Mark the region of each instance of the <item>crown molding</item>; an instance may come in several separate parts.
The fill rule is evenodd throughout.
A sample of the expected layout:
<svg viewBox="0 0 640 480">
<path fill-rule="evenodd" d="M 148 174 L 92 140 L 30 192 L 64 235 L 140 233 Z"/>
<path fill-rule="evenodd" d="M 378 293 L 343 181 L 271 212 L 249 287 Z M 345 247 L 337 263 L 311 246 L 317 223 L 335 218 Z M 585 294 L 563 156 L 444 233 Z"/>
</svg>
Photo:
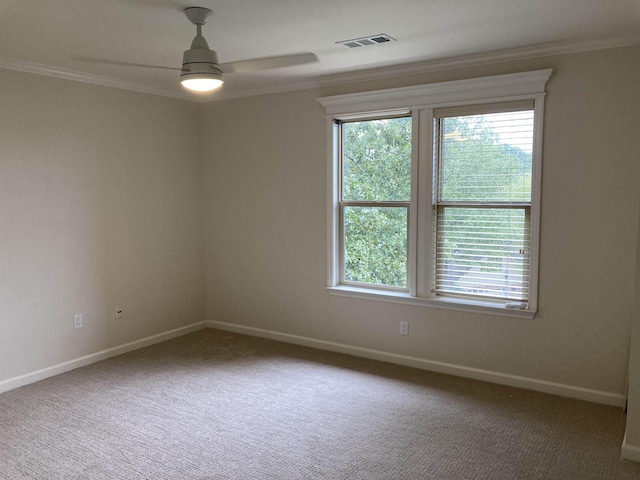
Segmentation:
<svg viewBox="0 0 640 480">
<path fill-rule="evenodd" d="M 311 79 L 293 83 L 289 83 L 256 89 L 246 89 L 226 94 L 222 91 L 214 97 L 206 98 L 203 102 L 211 102 L 221 100 L 285 92 L 312 88 L 323 87 L 387 78 L 412 75 L 436 71 L 512 61 L 539 57 L 575 53 L 636 45 L 640 44 L 640 35 L 601 40 L 553 42 L 528 46 L 460 56 L 431 60 L 400 65 L 379 67 L 315 77 Z"/>
<path fill-rule="evenodd" d="M 17 71 L 47 76 L 96 85 L 122 89 L 136 92 L 180 99 L 184 100 L 199 101 L 187 94 L 183 94 L 142 84 L 122 80 L 109 77 L 85 73 L 67 69 L 41 64 L 10 59 L 6 59 L 0 58 L 0 68 Z"/>
<path fill-rule="evenodd" d="M 237 98 L 279 93 L 394 77 L 413 75 L 435 71 L 459 68 L 548 56 L 621 47 L 640 44 L 640 35 L 602 40 L 554 42 L 482 53 L 458 56 L 399 65 L 380 66 L 361 70 L 338 73 L 276 84 L 258 88 L 218 91 L 215 95 L 199 96 L 176 90 L 161 89 L 148 85 L 41 64 L 10 59 L 0 58 L 0 69 L 13 70 L 120 89 L 200 103 Z"/>
<path fill-rule="evenodd" d="M 318 85 L 316 81 L 307 79 L 298 82 L 275 85 L 253 89 L 246 89 L 235 92 L 220 90 L 213 95 L 209 94 L 205 95 L 154 88 L 147 85 L 117 79 L 110 77 L 91 74 L 30 62 L 0 58 L 0 69 L 5 69 L 47 76 L 85 83 L 127 90 L 136 92 L 185 100 L 198 103 L 253 96 L 312 88 Z"/>
<path fill-rule="evenodd" d="M 423 61 L 396 66 L 386 66 L 317 77 L 316 82 L 321 87 L 401 76 L 405 76 L 437 71 L 511 61 L 555 55 L 575 53 L 635 45 L 640 44 L 640 35 L 601 40 L 553 42 L 509 49 Z"/>
</svg>

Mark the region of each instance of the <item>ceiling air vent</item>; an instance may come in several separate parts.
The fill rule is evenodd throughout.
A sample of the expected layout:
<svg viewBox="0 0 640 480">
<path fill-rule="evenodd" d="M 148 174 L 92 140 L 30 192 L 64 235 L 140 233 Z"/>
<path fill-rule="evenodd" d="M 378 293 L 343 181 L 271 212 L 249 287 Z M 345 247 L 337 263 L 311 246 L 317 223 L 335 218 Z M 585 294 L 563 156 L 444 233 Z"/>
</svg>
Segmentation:
<svg viewBox="0 0 640 480">
<path fill-rule="evenodd" d="M 372 36 L 353 39 L 336 42 L 336 44 L 343 45 L 349 48 L 353 48 L 371 45 L 374 45 L 386 43 L 396 40 L 388 35 L 384 34 L 371 35 Z"/>
</svg>

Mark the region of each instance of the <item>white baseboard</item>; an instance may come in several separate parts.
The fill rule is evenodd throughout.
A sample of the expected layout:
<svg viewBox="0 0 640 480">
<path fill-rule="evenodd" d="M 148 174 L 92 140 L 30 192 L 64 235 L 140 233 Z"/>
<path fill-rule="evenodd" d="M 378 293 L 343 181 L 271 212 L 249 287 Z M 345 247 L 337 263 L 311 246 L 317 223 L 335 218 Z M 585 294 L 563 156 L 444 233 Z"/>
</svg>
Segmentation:
<svg viewBox="0 0 640 480">
<path fill-rule="evenodd" d="M 210 320 L 206 322 L 208 327 L 216 329 L 250 335 L 326 350 L 347 354 L 354 356 L 378 360 L 431 371 L 521 388 L 582 400 L 619 407 L 624 407 L 625 403 L 624 395 L 541 380 L 440 362 L 421 358 L 402 355 L 311 338 L 252 327 Z"/>
<path fill-rule="evenodd" d="M 628 444 L 627 441 L 626 432 L 623 440 L 622 451 L 622 459 L 636 462 L 640 462 L 640 447 Z"/>
<path fill-rule="evenodd" d="M 208 327 L 207 322 L 199 322 L 197 323 L 175 329 L 111 348 L 62 363 L 43 369 L 23 375 L 5 380 L 0 382 L 0 393 L 5 392 L 47 378 L 115 356 L 181 336 Z"/>
<path fill-rule="evenodd" d="M 207 327 L 266 338 L 336 352 L 442 373 L 542 392 L 609 405 L 622 407 L 626 404 L 624 395 L 551 382 L 435 361 L 332 342 L 263 329 L 216 321 L 205 321 L 172 330 L 108 349 L 23 375 L 0 381 L 0 393 L 10 390 L 118 355 L 184 335 Z M 640 447 L 630 446 L 623 447 L 623 458 L 640 460 Z"/>
</svg>

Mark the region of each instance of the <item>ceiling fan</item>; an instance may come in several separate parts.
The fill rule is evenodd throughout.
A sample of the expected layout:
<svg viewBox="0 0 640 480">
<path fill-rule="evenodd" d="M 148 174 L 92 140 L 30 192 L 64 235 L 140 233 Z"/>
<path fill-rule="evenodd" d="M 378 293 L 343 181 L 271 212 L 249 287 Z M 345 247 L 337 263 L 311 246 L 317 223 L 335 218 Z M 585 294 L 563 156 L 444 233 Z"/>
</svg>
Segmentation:
<svg viewBox="0 0 640 480">
<path fill-rule="evenodd" d="M 207 92 L 218 88 L 224 83 L 223 74 L 238 73 L 300 65 L 317 61 L 315 54 L 308 52 L 252 59 L 223 64 L 219 63 L 216 51 L 210 49 L 206 40 L 202 35 L 202 27 L 211 18 L 212 10 L 202 7 L 186 7 L 184 12 L 188 20 L 196 26 L 196 33 L 189 50 L 184 51 L 182 67 L 180 68 L 142 64 L 78 56 L 73 57 L 77 60 L 106 64 L 150 68 L 156 68 L 180 71 L 180 82 L 187 89 L 199 92 Z"/>
</svg>

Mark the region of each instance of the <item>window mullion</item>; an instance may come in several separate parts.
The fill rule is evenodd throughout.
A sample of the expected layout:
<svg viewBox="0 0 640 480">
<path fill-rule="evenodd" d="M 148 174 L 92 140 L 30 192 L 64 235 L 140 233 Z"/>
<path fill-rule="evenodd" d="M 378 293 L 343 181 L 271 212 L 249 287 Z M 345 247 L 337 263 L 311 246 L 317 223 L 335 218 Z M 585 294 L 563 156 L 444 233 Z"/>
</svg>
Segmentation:
<svg viewBox="0 0 640 480">
<path fill-rule="evenodd" d="M 433 138 L 430 129 L 433 119 L 433 112 L 430 107 L 419 111 L 419 128 L 414 136 L 418 144 L 415 177 L 416 210 L 415 221 L 417 239 L 415 264 L 416 268 L 415 276 L 416 280 L 415 295 L 419 297 L 425 298 L 430 297 L 432 278 L 430 273 L 433 267 L 432 255 L 433 243 L 432 235 L 433 213 L 431 208 L 433 193 Z"/>
<path fill-rule="evenodd" d="M 411 169 L 411 190 L 409 214 L 407 220 L 408 245 L 407 258 L 407 277 L 409 294 L 415 297 L 418 292 L 419 281 L 418 276 L 419 269 L 417 264 L 419 256 L 418 248 L 419 228 L 418 222 L 419 210 L 418 206 L 419 204 L 418 196 L 419 188 L 419 155 L 420 141 L 419 137 L 420 127 L 420 121 L 419 110 L 412 109 Z"/>
</svg>

